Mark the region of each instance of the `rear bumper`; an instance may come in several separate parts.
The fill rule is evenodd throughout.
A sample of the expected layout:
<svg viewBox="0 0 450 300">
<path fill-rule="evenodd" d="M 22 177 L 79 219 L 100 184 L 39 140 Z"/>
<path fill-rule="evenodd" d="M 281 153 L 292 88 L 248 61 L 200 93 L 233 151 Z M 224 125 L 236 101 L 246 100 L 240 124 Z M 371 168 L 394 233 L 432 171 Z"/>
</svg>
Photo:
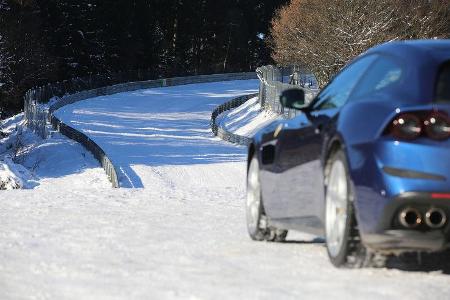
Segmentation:
<svg viewBox="0 0 450 300">
<path fill-rule="evenodd" d="M 432 193 L 420 192 L 410 192 L 401 194 L 396 197 L 388 199 L 380 196 L 377 203 L 382 205 L 378 206 L 378 210 L 371 210 L 377 215 L 368 214 L 366 210 L 361 211 L 362 207 L 358 208 L 358 220 L 362 240 L 365 245 L 375 250 L 390 251 L 438 251 L 446 249 L 450 246 L 450 224 L 448 220 L 450 216 L 450 199 L 434 197 Z M 400 224 L 398 216 L 401 210 L 410 206 L 420 212 L 423 221 L 426 212 L 431 208 L 439 208 L 444 211 L 447 217 L 446 225 L 439 229 L 431 229 L 423 222 L 416 228 L 412 229 L 407 229 Z M 372 201 L 377 201 L 373 198 Z"/>
<path fill-rule="evenodd" d="M 438 142 L 425 139 L 420 139 L 414 142 L 396 141 L 388 137 L 381 137 L 372 143 L 360 144 L 348 148 L 351 170 L 351 175 L 355 190 L 355 205 L 360 235 L 364 243 L 371 248 L 383 250 L 439 251 L 446 248 L 450 239 L 449 229 L 450 209 L 450 197 L 444 198 L 433 197 L 433 193 L 444 194 L 450 192 L 450 157 L 448 153 L 450 146 L 450 141 Z M 424 224 L 412 229 L 405 228 L 400 224 L 399 217 L 400 212 L 406 208 L 412 208 L 420 212 L 423 217 L 430 208 L 441 208 L 447 216 L 447 222 L 442 228 L 432 229 Z"/>
</svg>

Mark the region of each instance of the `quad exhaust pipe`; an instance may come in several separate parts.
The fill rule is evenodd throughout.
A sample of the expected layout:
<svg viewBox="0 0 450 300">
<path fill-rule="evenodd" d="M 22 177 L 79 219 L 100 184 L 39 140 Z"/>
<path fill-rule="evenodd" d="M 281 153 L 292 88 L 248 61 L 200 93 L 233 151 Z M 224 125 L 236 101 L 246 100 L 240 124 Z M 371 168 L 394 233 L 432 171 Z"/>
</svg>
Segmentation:
<svg viewBox="0 0 450 300">
<path fill-rule="evenodd" d="M 399 220 L 402 226 L 411 229 L 418 227 L 422 222 L 422 217 L 419 211 L 413 208 L 409 207 L 402 210 L 399 215 Z"/>
<path fill-rule="evenodd" d="M 413 229 L 424 223 L 431 229 L 438 229 L 443 228 L 447 221 L 447 216 L 444 210 L 438 208 L 432 207 L 426 212 L 423 217 L 420 212 L 416 209 L 411 207 L 408 207 L 400 211 L 399 218 L 400 224 L 404 227 L 409 229 Z"/>
<path fill-rule="evenodd" d="M 438 208 L 431 208 L 426 212 L 425 217 L 425 222 L 430 228 L 435 229 L 442 228 L 445 224 L 447 220 L 447 218 L 446 214 L 442 209 Z"/>
</svg>

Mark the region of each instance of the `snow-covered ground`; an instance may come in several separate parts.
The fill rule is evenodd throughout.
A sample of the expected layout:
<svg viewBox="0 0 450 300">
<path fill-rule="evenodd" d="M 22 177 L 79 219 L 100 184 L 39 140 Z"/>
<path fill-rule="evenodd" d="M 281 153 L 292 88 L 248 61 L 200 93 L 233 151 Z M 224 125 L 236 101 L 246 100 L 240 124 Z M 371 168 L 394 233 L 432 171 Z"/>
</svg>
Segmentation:
<svg viewBox="0 0 450 300">
<path fill-rule="evenodd" d="M 218 117 L 217 124 L 219 124 L 228 131 L 242 136 L 251 137 L 261 128 L 275 120 L 281 118 L 279 115 L 267 110 L 262 110 L 261 106 L 259 103 L 258 96 L 249 100 L 244 104 L 233 110 L 225 112 Z"/>
<path fill-rule="evenodd" d="M 111 186 L 99 164 L 89 152 L 79 144 L 55 132 L 50 139 L 43 140 L 34 134 L 24 126 L 23 113 L 12 118 L 2 121 L 0 127 L 8 136 L 0 140 L 0 182 L 6 182 L 6 190 L 18 187 L 29 189 L 33 188 L 46 190 L 51 189 L 67 189 L 82 188 L 86 186 L 105 188 Z"/>
<path fill-rule="evenodd" d="M 224 102 L 240 95 L 255 93 L 258 89 L 258 80 L 234 81 L 164 88 L 142 90 L 95 98 L 63 107 L 55 114 L 62 120 L 88 135 L 105 150 L 113 162 L 121 170 L 120 179 L 122 187 L 151 188 L 160 183 L 171 185 L 173 175 L 185 169 L 191 170 L 194 164 L 196 170 L 206 169 L 211 165 L 228 162 L 241 162 L 245 156 L 244 149 L 229 145 L 211 137 L 210 118 L 213 109 Z M 207 187 L 209 183 L 205 182 L 200 185 Z M 230 175 L 225 173 L 216 176 L 226 176 Z"/>
<path fill-rule="evenodd" d="M 450 293 L 450 277 L 439 271 L 429 273 L 382 269 L 338 270 L 330 265 L 322 241 L 314 237 L 289 233 L 289 242 L 280 244 L 251 241 L 246 234 L 244 206 L 245 184 L 245 148 L 227 144 L 212 136 L 208 126 L 210 114 L 214 106 L 236 95 L 255 89 L 257 84 L 252 81 L 185 86 L 128 93 L 84 101 L 64 109 L 59 116 L 91 134 L 100 141 L 122 166 L 128 166 L 134 173 L 130 181 L 143 184 L 143 189 L 101 189 L 88 185 L 71 189 L 3 191 L 0 200 L 0 299 L 306 299 L 417 299 L 446 298 Z"/>
</svg>

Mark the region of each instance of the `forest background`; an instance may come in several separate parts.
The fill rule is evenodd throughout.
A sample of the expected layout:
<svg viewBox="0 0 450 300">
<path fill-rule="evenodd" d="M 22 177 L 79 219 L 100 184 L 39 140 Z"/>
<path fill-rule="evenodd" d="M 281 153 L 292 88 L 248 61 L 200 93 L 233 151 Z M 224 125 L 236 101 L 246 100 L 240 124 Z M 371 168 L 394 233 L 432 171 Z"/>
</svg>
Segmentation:
<svg viewBox="0 0 450 300">
<path fill-rule="evenodd" d="M 0 0 L 0 119 L 19 112 L 23 109 L 23 96 L 28 89 L 50 83 L 99 74 L 106 76 L 119 73 L 125 75 L 131 70 L 143 70 L 149 79 L 202 74 L 255 71 L 256 67 L 267 64 L 297 65 L 314 74 L 322 87 L 344 66 L 358 55 L 376 44 L 395 40 L 450 37 L 450 0 L 238 0 Z"/>
</svg>

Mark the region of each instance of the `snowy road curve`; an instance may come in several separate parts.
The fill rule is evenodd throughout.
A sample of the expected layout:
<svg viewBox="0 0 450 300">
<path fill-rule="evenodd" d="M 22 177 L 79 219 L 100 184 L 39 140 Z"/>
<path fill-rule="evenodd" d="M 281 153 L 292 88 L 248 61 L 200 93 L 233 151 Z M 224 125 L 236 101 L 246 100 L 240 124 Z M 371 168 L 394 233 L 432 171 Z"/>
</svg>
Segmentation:
<svg viewBox="0 0 450 300">
<path fill-rule="evenodd" d="M 125 185 L 142 189 L 111 189 L 92 187 L 68 189 L 51 188 L 28 191 L 1 192 L 0 205 L 0 299 L 276 299 L 419 299 L 446 298 L 450 293 L 450 276 L 436 272 L 432 273 L 369 269 L 361 270 L 337 270 L 330 265 L 323 244 L 308 236 L 290 233 L 289 242 L 281 244 L 252 242 L 246 235 L 244 212 L 245 176 L 245 149 L 230 145 L 211 136 L 208 125 L 211 111 L 217 105 L 237 95 L 253 92 L 257 87 L 256 81 L 244 81 L 184 86 L 138 91 L 83 101 L 67 107 L 58 112 L 59 117 L 87 133 L 98 142 L 123 170 Z"/>
<path fill-rule="evenodd" d="M 211 129 L 209 124 L 212 110 L 217 106 L 230 99 L 245 94 L 255 93 L 258 88 L 258 80 L 235 81 L 143 90 L 86 100 L 64 107 L 57 112 L 57 116 L 62 120 L 85 133 L 101 146 L 120 170 L 119 178 L 122 186 L 135 188 L 154 187 L 158 182 L 170 185 L 170 179 L 163 176 L 168 169 L 179 171 L 184 166 L 201 165 L 205 166 L 223 162 L 243 161 L 243 150 L 211 138 Z M 209 178 L 200 176 L 199 180 Z"/>
</svg>

